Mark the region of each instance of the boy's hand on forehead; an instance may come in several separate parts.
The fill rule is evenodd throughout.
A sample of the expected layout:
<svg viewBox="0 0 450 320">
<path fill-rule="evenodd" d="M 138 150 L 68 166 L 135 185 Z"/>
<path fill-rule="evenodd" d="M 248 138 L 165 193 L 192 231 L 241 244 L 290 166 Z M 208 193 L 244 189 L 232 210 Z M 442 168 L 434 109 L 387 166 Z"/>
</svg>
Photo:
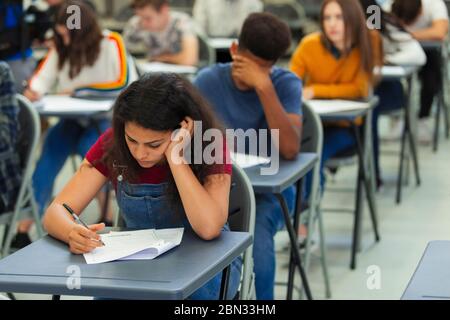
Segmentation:
<svg viewBox="0 0 450 320">
<path fill-rule="evenodd" d="M 261 66 L 253 60 L 243 56 L 243 55 L 236 54 L 232 56 L 233 60 L 233 66 L 232 70 L 233 76 L 244 83 L 251 88 L 256 90 L 261 89 L 269 82 L 271 82 L 270 75 L 271 67 Z"/>
</svg>

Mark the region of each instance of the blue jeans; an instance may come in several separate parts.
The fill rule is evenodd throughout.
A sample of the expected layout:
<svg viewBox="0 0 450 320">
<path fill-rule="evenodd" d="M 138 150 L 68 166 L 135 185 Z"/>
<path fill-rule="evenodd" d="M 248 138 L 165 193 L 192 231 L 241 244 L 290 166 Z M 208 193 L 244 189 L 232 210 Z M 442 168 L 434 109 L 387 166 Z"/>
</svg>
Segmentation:
<svg viewBox="0 0 450 320">
<path fill-rule="evenodd" d="M 184 212 L 176 212 L 169 204 L 171 200 L 166 193 L 167 184 L 130 184 L 126 182 L 118 182 L 117 192 L 116 192 L 118 204 L 121 211 L 121 215 L 125 222 L 126 228 L 137 229 L 157 229 L 181 227 L 191 228 L 187 218 Z M 222 276 L 222 271 L 204 285 L 193 293 L 188 299 L 191 300 L 218 300 L 220 291 Z M 233 299 L 236 294 L 240 284 L 240 280 L 242 264 L 242 260 L 240 257 L 231 262 L 227 299 Z M 223 231 L 230 231 L 228 225 L 224 225 Z"/>
<path fill-rule="evenodd" d="M 39 208 L 39 212 L 42 217 L 46 206 L 51 199 L 54 182 L 58 174 L 69 156 L 75 153 L 84 158 L 86 154 L 99 137 L 97 129 L 92 126 L 85 128 L 74 120 L 61 120 L 56 125 L 49 129 L 48 134 L 45 140 L 41 156 L 37 164 L 33 177 L 33 183 L 35 198 Z M 109 120 L 101 120 L 99 124 L 100 129 L 103 133 L 110 125 Z"/>
<path fill-rule="evenodd" d="M 380 83 L 377 87 L 375 91 L 375 95 L 379 97 L 379 103 L 374 110 L 373 114 L 372 123 L 372 131 L 375 168 L 377 182 L 381 181 L 380 155 L 379 137 L 378 122 L 379 116 L 384 113 L 388 113 L 403 108 L 405 103 L 405 97 L 403 93 L 403 87 L 400 81 L 396 80 L 394 81 L 384 81 Z"/>
<path fill-rule="evenodd" d="M 356 147 L 356 142 L 354 134 L 352 128 L 338 127 L 324 127 L 324 141 L 321 161 L 320 168 L 320 182 L 321 190 L 323 191 L 325 187 L 326 180 L 324 172 L 324 166 L 327 161 L 332 158 L 348 150 Z M 305 189 L 304 198 L 308 199 L 311 191 L 312 181 L 312 173 L 307 175 Z"/>
<path fill-rule="evenodd" d="M 256 295 L 258 300 L 274 300 L 274 289 L 276 265 L 275 255 L 274 240 L 274 235 L 284 227 L 285 222 L 280 203 L 274 194 L 256 194 L 256 212 L 255 231 L 253 249 L 254 268 L 255 276 Z M 296 187 L 292 186 L 283 192 L 286 201 L 291 215 L 292 215 L 295 202 Z"/>
</svg>

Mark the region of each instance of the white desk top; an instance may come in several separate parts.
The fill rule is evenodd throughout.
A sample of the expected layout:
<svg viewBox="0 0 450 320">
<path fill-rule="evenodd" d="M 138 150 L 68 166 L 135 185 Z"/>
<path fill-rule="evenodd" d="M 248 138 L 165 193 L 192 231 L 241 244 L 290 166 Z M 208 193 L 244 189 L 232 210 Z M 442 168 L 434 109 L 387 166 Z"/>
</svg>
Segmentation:
<svg viewBox="0 0 450 320">
<path fill-rule="evenodd" d="M 138 68 L 144 73 L 174 73 L 188 75 L 197 74 L 198 68 L 193 66 L 179 65 L 165 63 L 155 62 L 138 61 L 137 64 Z"/>
</svg>

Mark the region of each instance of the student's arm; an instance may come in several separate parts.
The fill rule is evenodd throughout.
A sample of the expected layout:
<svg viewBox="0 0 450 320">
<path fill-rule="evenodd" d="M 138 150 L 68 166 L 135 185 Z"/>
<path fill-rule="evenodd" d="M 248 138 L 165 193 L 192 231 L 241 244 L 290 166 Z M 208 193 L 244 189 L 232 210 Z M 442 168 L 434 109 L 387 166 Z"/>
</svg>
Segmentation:
<svg viewBox="0 0 450 320">
<path fill-rule="evenodd" d="M 304 80 L 307 68 L 306 67 L 306 63 L 304 60 L 304 55 L 303 53 L 305 49 L 304 50 L 304 45 L 302 42 L 297 48 L 294 53 L 292 57 L 290 62 L 289 69 L 294 73 L 300 78 Z"/>
<path fill-rule="evenodd" d="M 166 150 L 166 157 L 176 184 L 185 211 L 190 224 L 195 232 L 204 240 L 211 240 L 217 238 L 226 222 L 228 217 L 228 209 L 229 193 L 231 182 L 231 177 L 226 174 L 217 174 L 206 177 L 204 186 L 200 183 L 189 166 L 181 161 L 181 156 L 176 153 L 177 137 Z M 185 132 L 193 132 L 193 119 L 187 118 L 181 125 Z"/>
<path fill-rule="evenodd" d="M 99 242 L 91 239 L 100 239 L 96 232 L 104 228 L 104 224 L 92 225 L 89 230 L 75 223 L 73 218 L 69 214 L 62 205 L 65 203 L 73 209 L 75 213 L 80 214 L 94 198 L 107 181 L 107 178 L 96 169 L 85 159 L 82 165 L 75 175 L 51 204 L 48 208 L 43 219 L 43 223 L 44 227 L 51 236 L 68 244 L 72 253 L 77 254 L 87 253 L 100 246 Z"/>
<path fill-rule="evenodd" d="M 448 20 L 442 19 L 441 20 L 437 20 L 433 22 L 431 27 L 424 29 L 411 32 L 414 37 L 415 38 L 420 41 L 424 41 L 428 40 L 433 41 L 443 41 L 446 39 L 448 32 L 449 25 Z"/>
<path fill-rule="evenodd" d="M 95 83 L 90 83 L 83 86 L 76 90 L 92 89 L 109 92 L 110 91 L 118 91 L 123 89 L 127 84 L 129 78 L 128 59 L 126 51 L 125 45 L 121 36 L 118 33 L 112 32 L 107 36 L 108 44 L 103 50 L 108 50 L 108 54 L 104 56 L 107 57 L 108 61 L 109 68 L 115 71 L 115 75 L 116 75 L 114 79 L 107 79 L 106 81 Z"/>
<path fill-rule="evenodd" d="M 182 49 L 179 53 L 173 54 L 163 54 L 152 58 L 153 61 L 183 65 L 195 66 L 198 62 L 199 48 L 198 38 L 194 35 L 191 35 L 183 37 L 182 42 Z"/>
<path fill-rule="evenodd" d="M 302 121 L 300 116 L 296 114 L 290 114 L 285 111 L 274 87 L 269 74 L 270 70 L 264 70 L 251 60 L 236 54 L 233 58 L 233 75 L 255 90 L 262 104 L 269 129 L 279 130 L 279 144 L 278 148 L 282 157 L 288 160 L 294 159 L 300 151 L 301 131 Z M 300 95 L 301 89 L 299 85 L 298 92 Z"/>
<path fill-rule="evenodd" d="M 368 77 L 364 71 L 360 71 L 353 81 L 348 83 L 334 84 L 315 84 L 306 88 L 312 90 L 313 94 L 313 98 L 332 99 L 348 99 L 359 98 L 368 96 L 370 81 Z"/>
<path fill-rule="evenodd" d="M 46 57 L 30 80 L 28 87 L 25 91 L 24 94 L 29 100 L 34 101 L 38 100 L 44 95 L 50 91 L 55 84 L 59 70 L 58 69 L 58 55 L 56 49 L 50 49 L 50 50 Z"/>
</svg>

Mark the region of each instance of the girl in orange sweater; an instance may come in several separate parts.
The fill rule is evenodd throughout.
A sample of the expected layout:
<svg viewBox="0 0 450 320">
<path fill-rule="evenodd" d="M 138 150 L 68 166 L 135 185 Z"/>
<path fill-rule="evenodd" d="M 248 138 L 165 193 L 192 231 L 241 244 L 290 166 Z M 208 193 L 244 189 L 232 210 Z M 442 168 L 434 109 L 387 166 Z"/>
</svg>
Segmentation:
<svg viewBox="0 0 450 320">
<path fill-rule="evenodd" d="M 373 70 L 376 58 L 373 53 L 379 50 L 373 50 L 373 44 L 381 44 L 377 33 L 370 34 L 366 27 L 364 14 L 360 4 L 357 0 L 325 0 L 322 6 L 320 19 L 321 25 L 321 31 L 307 36 L 301 41 L 291 60 L 290 69 L 304 81 L 303 100 L 316 99 L 353 99 L 364 98 L 368 96 L 371 85 Z M 324 132 L 324 145 L 322 157 L 322 166 L 329 159 L 347 150 L 355 147 L 355 139 L 349 128 L 337 126 L 326 126 Z M 322 190 L 325 182 L 322 169 L 321 178 Z"/>
</svg>

